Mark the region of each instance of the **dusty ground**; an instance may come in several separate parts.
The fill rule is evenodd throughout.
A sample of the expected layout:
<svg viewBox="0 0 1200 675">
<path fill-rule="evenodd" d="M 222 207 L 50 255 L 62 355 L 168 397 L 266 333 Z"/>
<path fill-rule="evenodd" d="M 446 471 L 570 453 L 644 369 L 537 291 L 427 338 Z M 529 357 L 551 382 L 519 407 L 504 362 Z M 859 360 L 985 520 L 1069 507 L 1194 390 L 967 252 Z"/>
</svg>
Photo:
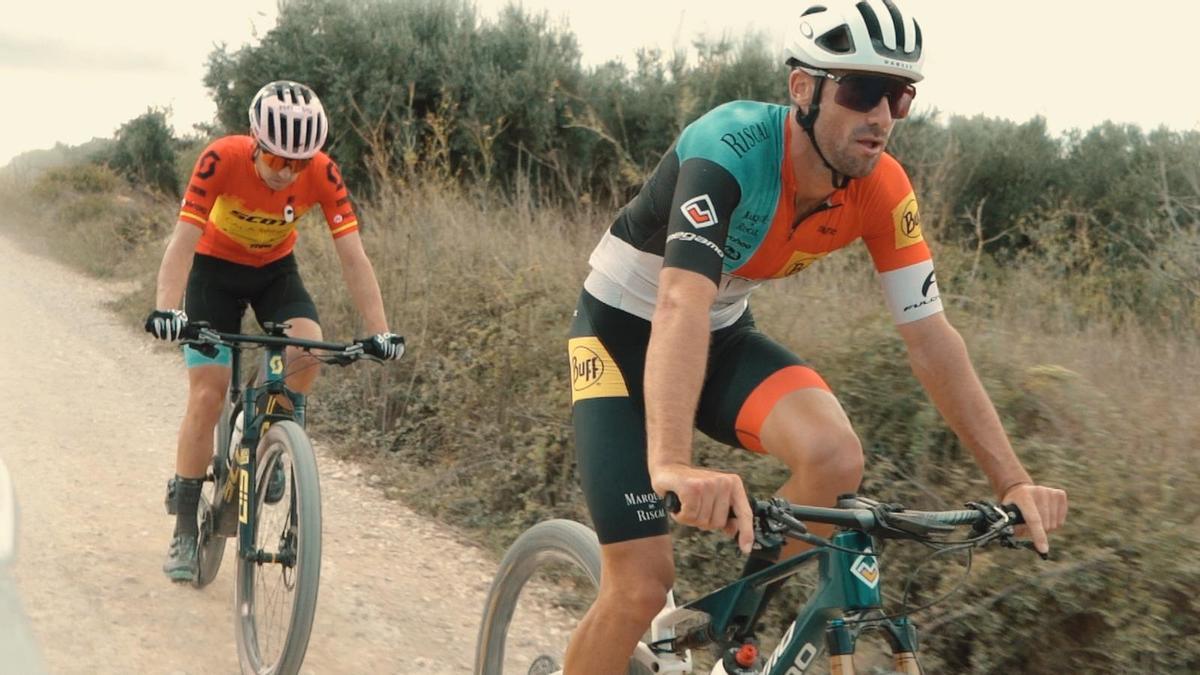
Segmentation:
<svg viewBox="0 0 1200 675">
<path fill-rule="evenodd" d="M 10 468 L 21 506 L 21 524 L 14 577 L 50 673 L 237 673 L 238 667 L 232 617 L 233 549 L 229 549 L 219 578 L 204 591 L 170 584 L 159 570 L 173 524 L 162 508 L 164 482 L 173 472 L 174 438 L 186 389 L 181 358 L 102 308 L 114 289 L 30 254 L 0 236 L 0 349 L 9 363 L 0 372 L 0 455 Z M 476 546 L 379 494 L 359 467 L 334 460 L 317 439 L 324 513 L 323 567 L 316 619 L 304 673 L 468 673 L 471 668 L 478 620 L 495 563 Z M 545 629 L 561 638 L 561 628 Z"/>
</svg>

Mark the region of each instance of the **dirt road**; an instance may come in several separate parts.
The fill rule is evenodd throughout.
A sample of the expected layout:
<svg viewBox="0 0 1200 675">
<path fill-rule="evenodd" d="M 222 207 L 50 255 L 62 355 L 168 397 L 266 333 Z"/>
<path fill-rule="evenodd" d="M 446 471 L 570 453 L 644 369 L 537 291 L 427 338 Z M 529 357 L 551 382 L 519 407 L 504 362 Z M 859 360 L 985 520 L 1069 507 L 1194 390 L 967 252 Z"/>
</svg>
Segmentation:
<svg viewBox="0 0 1200 675">
<path fill-rule="evenodd" d="M 0 455 L 10 468 L 22 511 L 14 576 L 50 673 L 108 673 L 221 674 L 238 672 L 232 613 L 232 547 L 218 579 L 204 591 L 170 584 L 159 570 L 173 524 L 162 508 L 164 482 L 173 472 L 174 440 L 186 389 L 182 360 L 103 308 L 112 288 L 30 254 L 0 236 L 0 350 L 8 362 L 0 371 Z M 324 512 L 323 566 L 317 615 L 304 673 L 469 673 L 477 624 L 494 563 L 478 549 L 380 495 L 355 465 L 338 462 L 322 452 L 317 438 Z"/>
</svg>

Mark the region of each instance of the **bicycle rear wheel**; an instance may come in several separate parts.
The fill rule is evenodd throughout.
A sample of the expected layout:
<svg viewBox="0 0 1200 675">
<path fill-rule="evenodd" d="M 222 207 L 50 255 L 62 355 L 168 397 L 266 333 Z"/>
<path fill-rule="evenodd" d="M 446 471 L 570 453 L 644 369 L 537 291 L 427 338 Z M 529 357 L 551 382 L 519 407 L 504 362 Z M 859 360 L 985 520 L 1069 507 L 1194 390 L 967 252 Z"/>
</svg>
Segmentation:
<svg viewBox="0 0 1200 675">
<path fill-rule="evenodd" d="M 321 510 L 319 482 L 314 450 L 303 428 L 291 421 L 279 421 L 271 425 L 258 447 L 255 501 L 250 517 L 255 520 L 255 548 L 265 554 L 278 556 L 279 562 L 258 562 L 238 556 L 235 602 L 235 617 L 239 657 L 243 672 L 258 675 L 293 675 L 299 671 L 307 649 L 316 607 L 319 583 L 321 542 Z M 265 503 L 268 482 L 276 463 L 282 463 L 286 480 L 283 496 L 275 505 Z"/>
<path fill-rule="evenodd" d="M 217 520 L 218 512 L 231 508 L 236 499 L 236 494 L 228 497 L 223 493 L 231 455 L 240 443 L 242 425 L 241 402 L 231 406 L 227 396 L 219 422 L 214 432 L 214 452 L 211 469 L 212 479 L 203 484 L 197 507 L 198 529 L 198 574 L 192 585 L 197 588 L 203 588 L 215 579 L 221 567 L 228 537 L 220 531 Z"/>
<path fill-rule="evenodd" d="M 567 564 L 568 573 L 588 584 L 592 592 L 599 587 L 601 559 L 599 542 L 593 530 L 577 522 L 566 520 L 550 520 L 538 524 L 525 531 L 510 547 L 502 560 L 485 603 L 477 644 L 474 675 L 526 675 L 559 672 L 563 655 L 539 653 L 518 658 L 505 652 L 511 641 L 510 628 L 523 591 L 530 580 L 557 564 Z M 643 667 L 631 661 L 629 673 L 633 675 L 649 672 Z"/>
</svg>

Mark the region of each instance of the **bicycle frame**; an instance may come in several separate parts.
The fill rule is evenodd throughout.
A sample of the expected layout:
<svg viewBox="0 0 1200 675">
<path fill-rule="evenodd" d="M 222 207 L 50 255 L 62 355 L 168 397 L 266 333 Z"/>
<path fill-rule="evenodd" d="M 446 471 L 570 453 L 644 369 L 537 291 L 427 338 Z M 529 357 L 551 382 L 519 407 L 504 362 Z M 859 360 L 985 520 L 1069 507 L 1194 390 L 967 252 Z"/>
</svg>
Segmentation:
<svg viewBox="0 0 1200 675">
<path fill-rule="evenodd" d="M 676 608 L 667 606 L 652 623 L 652 640 L 659 640 L 676 636 L 705 626 L 717 644 L 739 644 L 750 621 L 759 611 L 765 586 L 798 573 L 803 565 L 815 559 L 819 565 L 818 585 L 759 672 L 763 675 L 798 675 L 804 673 L 823 651 L 828 650 L 833 674 L 854 674 L 852 659 L 859 630 L 851 630 L 857 619 L 847 620 L 845 616 L 865 617 L 882 612 L 881 575 L 870 537 L 860 531 L 839 531 L 832 539 L 835 546 L 863 553 L 856 555 L 837 549 L 819 547 L 740 579 L 701 598 Z M 918 674 L 916 629 L 905 617 L 891 619 L 881 616 L 867 620 L 866 626 L 882 629 L 893 653 L 894 668 L 901 673 Z M 673 654 L 655 654 L 641 645 L 638 656 L 655 672 L 691 672 L 690 658 Z"/>
<path fill-rule="evenodd" d="M 265 378 L 261 384 L 249 386 L 243 390 L 240 383 L 241 369 L 241 347 L 236 345 L 231 348 L 231 380 L 228 396 L 229 408 L 223 416 L 218 465 L 227 463 L 236 468 L 223 477 L 223 499 L 214 516 L 215 522 L 222 523 L 227 519 L 226 510 L 231 508 L 234 493 L 237 493 L 237 528 L 239 557 L 255 562 L 287 562 L 274 555 L 266 555 L 255 547 L 256 521 L 251 511 L 256 501 L 257 452 L 259 443 L 271 421 L 272 414 L 267 412 L 265 402 L 275 395 L 286 395 L 293 405 L 292 418 L 303 427 L 305 414 L 305 396 L 292 391 L 285 386 L 284 371 L 284 345 L 267 344 L 263 357 Z M 228 448 L 234 404 L 241 398 L 243 418 L 243 433 L 237 448 Z"/>
</svg>

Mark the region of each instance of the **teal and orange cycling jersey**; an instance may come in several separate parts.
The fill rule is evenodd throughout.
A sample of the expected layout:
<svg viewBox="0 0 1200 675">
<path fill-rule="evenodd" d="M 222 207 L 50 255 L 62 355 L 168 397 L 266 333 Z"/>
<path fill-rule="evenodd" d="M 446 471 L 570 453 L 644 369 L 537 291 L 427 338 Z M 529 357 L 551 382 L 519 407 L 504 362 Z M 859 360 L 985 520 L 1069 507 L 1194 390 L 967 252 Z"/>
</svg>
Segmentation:
<svg viewBox="0 0 1200 675">
<path fill-rule="evenodd" d="M 296 224 L 315 204 L 321 207 L 331 235 L 336 238 L 358 231 L 358 223 L 339 169 L 329 156 L 320 151 L 290 186 L 280 191 L 272 191 L 258 175 L 253 160 L 255 141 L 251 136 L 233 135 L 218 139 L 208 146 L 197 161 L 182 202 L 179 219 L 201 228 L 203 233 L 196 249 L 197 253 L 252 267 L 261 267 L 281 259 L 292 252 L 298 235 Z"/>
<path fill-rule="evenodd" d="M 798 273 L 828 254 L 861 238 L 870 253 L 896 324 L 910 322 L 942 311 L 930 252 L 921 230 L 917 200 L 905 171 L 893 157 L 884 153 L 873 171 L 835 192 L 811 214 L 796 214 L 794 176 L 787 148 L 792 133 L 787 106 L 737 100 L 714 109 L 688 126 L 665 155 L 638 195 L 623 208 L 590 257 L 592 271 L 584 285 L 590 294 L 604 303 L 648 320 L 653 316 L 660 272 L 664 266 L 686 269 L 705 275 L 717 284 L 718 294 L 710 313 L 713 330 L 732 325 L 745 311 L 751 291 L 766 280 Z"/>
</svg>

